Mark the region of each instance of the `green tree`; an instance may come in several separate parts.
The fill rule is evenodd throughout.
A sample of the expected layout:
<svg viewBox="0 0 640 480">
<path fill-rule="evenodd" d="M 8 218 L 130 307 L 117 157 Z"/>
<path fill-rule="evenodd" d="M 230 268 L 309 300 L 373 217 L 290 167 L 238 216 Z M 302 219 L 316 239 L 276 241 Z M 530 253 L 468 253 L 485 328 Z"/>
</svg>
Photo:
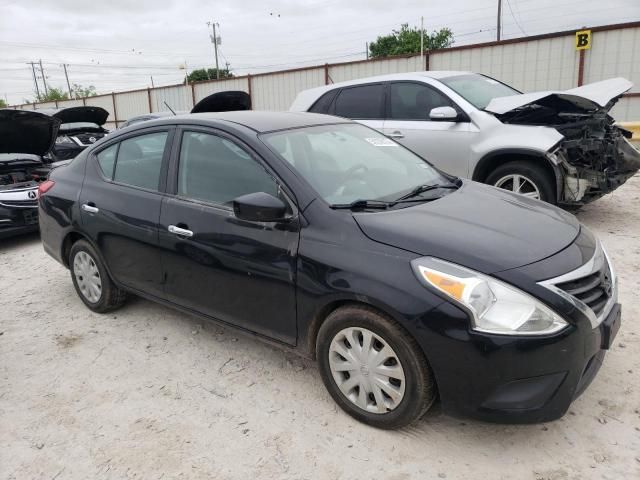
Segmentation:
<svg viewBox="0 0 640 480">
<path fill-rule="evenodd" d="M 97 95 L 96 88 L 92 85 L 85 87 L 79 84 L 73 84 L 71 90 L 75 98 L 91 97 Z"/>
<path fill-rule="evenodd" d="M 189 83 L 201 81 L 212 80 L 217 78 L 216 73 L 216 68 L 210 68 L 206 69 L 197 69 L 192 71 L 187 77 Z M 228 69 L 220 69 L 220 78 L 230 78 L 234 76 Z"/>
<path fill-rule="evenodd" d="M 47 93 L 41 93 L 39 100 L 41 102 L 46 102 L 60 100 L 69 100 L 68 92 L 64 92 L 62 88 L 49 87 Z"/>
<path fill-rule="evenodd" d="M 8 106 L 7 102 L 4 99 L 0 99 L 0 108 L 7 108 Z"/>
<path fill-rule="evenodd" d="M 415 27 L 410 28 L 407 24 L 402 24 L 400 30 L 393 30 L 391 34 L 380 36 L 373 42 L 369 43 L 369 49 L 370 57 L 382 57 L 405 54 L 420 53 L 421 36 L 421 32 L 419 28 Z M 448 28 L 443 28 L 430 34 L 425 30 L 422 31 L 425 51 L 448 47 L 452 45 L 454 41 L 452 31 Z"/>
</svg>

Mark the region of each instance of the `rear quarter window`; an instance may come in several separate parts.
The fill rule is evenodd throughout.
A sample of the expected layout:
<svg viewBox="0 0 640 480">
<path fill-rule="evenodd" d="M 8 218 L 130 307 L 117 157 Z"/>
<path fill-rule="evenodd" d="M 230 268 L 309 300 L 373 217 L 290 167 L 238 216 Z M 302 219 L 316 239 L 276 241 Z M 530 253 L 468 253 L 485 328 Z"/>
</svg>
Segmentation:
<svg viewBox="0 0 640 480">
<path fill-rule="evenodd" d="M 103 150 L 96 155 L 99 166 L 102 172 L 105 177 L 111 179 L 113 178 L 113 174 L 118 146 L 118 144 L 115 144 Z"/>
<path fill-rule="evenodd" d="M 309 110 L 309 112 L 326 114 L 329 113 L 330 108 L 333 101 L 335 97 L 338 92 L 338 89 L 335 89 L 327 92 L 318 99 Z"/>
</svg>

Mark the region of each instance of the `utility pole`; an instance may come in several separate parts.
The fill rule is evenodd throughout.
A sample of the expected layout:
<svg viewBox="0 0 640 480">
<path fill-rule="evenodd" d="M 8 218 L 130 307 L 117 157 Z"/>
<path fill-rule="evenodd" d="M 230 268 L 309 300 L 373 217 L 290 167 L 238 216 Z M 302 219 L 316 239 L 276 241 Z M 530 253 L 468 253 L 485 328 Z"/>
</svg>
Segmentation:
<svg viewBox="0 0 640 480">
<path fill-rule="evenodd" d="M 39 85 L 38 87 L 37 77 L 35 69 L 35 62 L 29 62 L 26 64 L 30 64 L 32 68 L 33 78 L 38 101 L 40 101 L 41 95 L 40 97 Z"/>
<path fill-rule="evenodd" d="M 497 21 L 497 41 L 501 41 L 501 18 L 502 4 L 502 0 L 498 0 Z"/>
<path fill-rule="evenodd" d="M 420 34 L 421 36 L 420 40 L 421 58 L 422 60 L 424 57 L 424 18 L 425 17 L 421 16 L 421 30 Z"/>
<path fill-rule="evenodd" d="M 367 41 L 365 44 L 366 56 L 366 60 L 369 60 L 369 45 Z"/>
<path fill-rule="evenodd" d="M 215 56 L 216 68 L 216 79 L 220 78 L 219 70 L 218 55 L 218 51 L 217 47 L 220 40 L 216 32 L 216 24 L 219 28 L 219 26 L 220 25 L 215 22 L 211 21 L 206 24 L 212 26 L 213 35 L 210 36 L 211 40 L 214 45 Z"/>
<path fill-rule="evenodd" d="M 150 76 L 152 88 L 155 88 L 153 77 L 154 76 Z"/>
<path fill-rule="evenodd" d="M 49 97 L 48 96 L 48 90 L 47 86 L 44 72 L 41 58 L 39 61 L 39 63 L 40 69 L 45 92 L 45 96 Z"/>
<path fill-rule="evenodd" d="M 64 71 L 67 84 L 68 88 L 69 96 L 70 99 L 73 98 L 72 90 L 71 89 L 67 71 L 67 65 L 65 64 L 61 65 L 63 66 Z"/>
</svg>

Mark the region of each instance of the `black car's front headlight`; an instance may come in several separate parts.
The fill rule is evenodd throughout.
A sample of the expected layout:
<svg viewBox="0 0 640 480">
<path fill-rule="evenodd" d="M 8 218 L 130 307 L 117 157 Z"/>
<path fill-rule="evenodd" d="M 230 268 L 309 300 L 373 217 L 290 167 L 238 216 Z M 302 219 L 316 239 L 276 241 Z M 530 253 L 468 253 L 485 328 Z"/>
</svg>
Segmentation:
<svg viewBox="0 0 640 480">
<path fill-rule="evenodd" d="M 568 325 L 566 321 L 534 297 L 515 287 L 483 274 L 461 266 L 431 257 L 424 257 L 411 261 L 414 272 L 421 283 L 446 295 L 471 313 L 473 322 L 473 329 L 477 331 L 505 335 L 546 335 L 558 332 Z"/>
<path fill-rule="evenodd" d="M 55 141 L 56 145 L 76 145 L 75 142 L 68 136 L 64 135 L 62 136 L 58 136 Z"/>
</svg>

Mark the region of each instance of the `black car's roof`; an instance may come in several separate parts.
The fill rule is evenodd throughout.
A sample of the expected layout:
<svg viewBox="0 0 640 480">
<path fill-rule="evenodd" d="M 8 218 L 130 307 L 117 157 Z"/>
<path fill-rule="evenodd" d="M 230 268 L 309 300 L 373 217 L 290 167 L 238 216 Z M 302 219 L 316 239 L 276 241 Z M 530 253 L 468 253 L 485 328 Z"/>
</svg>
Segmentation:
<svg viewBox="0 0 640 480">
<path fill-rule="evenodd" d="M 278 112 L 256 111 L 232 111 L 230 112 L 203 113 L 172 116 L 153 121 L 155 125 L 181 123 L 205 124 L 210 122 L 214 124 L 218 121 L 230 122 L 241 125 L 260 133 L 308 126 L 341 123 L 354 123 L 350 120 L 327 115 L 302 112 Z"/>
</svg>

